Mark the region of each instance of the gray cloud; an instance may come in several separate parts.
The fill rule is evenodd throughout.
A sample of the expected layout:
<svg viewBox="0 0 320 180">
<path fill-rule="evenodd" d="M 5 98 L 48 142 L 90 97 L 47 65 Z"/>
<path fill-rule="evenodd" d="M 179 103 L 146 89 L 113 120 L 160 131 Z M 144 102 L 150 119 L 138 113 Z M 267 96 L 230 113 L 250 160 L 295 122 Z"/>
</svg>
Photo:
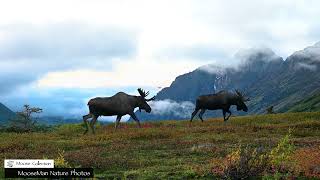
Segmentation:
<svg viewBox="0 0 320 180">
<path fill-rule="evenodd" d="M 227 56 L 227 52 L 213 45 L 207 44 L 193 44 L 195 45 L 187 46 L 178 46 L 167 48 L 162 50 L 158 56 L 165 57 L 163 56 L 173 59 L 184 59 L 184 58 L 200 60 L 213 60 L 218 58 L 221 59 Z"/>
<path fill-rule="evenodd" d="M 89 27 L 84 24 L 59 24 L 43 26 L 21 25 L 12 25 L 0 26 L 0 33 L 7 35 L 0 42 L 0 93 L 7 92 L 21 85 L 26 84 L 38 79 L 41 76 L 52 71 L 61 71 L 69 69 L 86 68 L 102 69 L 107 70 L 111 69 L 111 62 L 112 58 L 123 58 L 135 56 L 136 48 L 136 37 L 135 33 L 114 28 L 98 27 Z"/>
<path fill-rule="evenodd" d="M 30 83 L 36 78 L 36 75 L 32 75 L 25 73 L 10 73 L 4 74 L 0 73 L 0 85 L 1 85 L 0 90 L 0 94 L 2 93 L 6 93 L 11 92 L 13 91 L 21 85 L 25 84 Z"/>
<path fill-rule="evenodd" d="M 108 28 L 90 27 L 83 24 L 57 24 L 53 25 L 42 26 L 22 25 L 0 26 L 0 32 L 6 33 L 6 38 L 0 42 L 0 59 L 35 59 L 40 60 L 50 58 L 59 61 L 65 61 L 65 58 L 67 58 L 99 57 L 100 58 L 131 56 L 135 51 L 135 38 L 133 33 L 113 28 Z"/>
</svg>

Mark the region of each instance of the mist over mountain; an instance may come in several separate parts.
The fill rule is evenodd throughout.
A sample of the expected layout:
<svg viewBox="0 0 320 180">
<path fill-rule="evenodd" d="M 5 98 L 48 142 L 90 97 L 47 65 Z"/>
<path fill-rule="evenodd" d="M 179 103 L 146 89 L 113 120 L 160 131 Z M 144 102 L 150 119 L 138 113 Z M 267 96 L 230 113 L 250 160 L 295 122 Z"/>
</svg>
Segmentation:
<svg viewBox="0 0 320 180">
<path fill-rule="evenodd" d="M 156 107 L 156 112 L 152 111 L 151 114 L 137 112 L 137 117 L 143 120 L 180 119 L 188 119 L 192 113 L 195 101 L 199 95 L 215 93 L 221 90 L 230 90 L 239 89 L 252 99 L 247 104 L 249 109 L 248 114 L 255 114 L 264 113 L 269 106 L 274 106 L 275 112 L 285 112 L 289 110 L 299 102 L 309 98 L 320 92 L 320 42 L 301 51 L 295 52 L 285 60 L 269 49 L 251 49 L 239 52 L 235 57 L 239 59 L 241 63 L 234 67 L 220 67 L 216 65 L 210 65 L 203 66 L 191 72 L 178 76 L 169 87 L 163 88 L 156 96 L 156 101 L 151 104 L 151 107 Z M 221 111 L 208 111 L 204 114 L 208 117 L 221 116 Z M 163 104 L 163 102 L 167 102 L 166 110 L 160 111 L 158 104 Z M 172 109 L 179 108 L 183 114 L 174 114 Z M 245 114 L 242 112 L 238 112 L 232 109 L 233 114 Z M 188 103 L 187 107 L 182 104 Z"/>
</svg>

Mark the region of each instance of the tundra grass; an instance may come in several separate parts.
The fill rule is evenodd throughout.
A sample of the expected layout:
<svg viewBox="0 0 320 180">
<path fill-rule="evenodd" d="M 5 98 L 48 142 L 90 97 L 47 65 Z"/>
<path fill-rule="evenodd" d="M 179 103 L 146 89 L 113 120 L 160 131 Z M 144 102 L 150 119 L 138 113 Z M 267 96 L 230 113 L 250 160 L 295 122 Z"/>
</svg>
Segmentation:
<svg viewBox="0 0 320 180">
<path fill-rule="evenodd" d="M 5 158 L 24 159 L 40 159 L 45 158 L 59 160 L 59 167 L 93 167 L 96 178 L 107 179 L 211 179 L 216 177 L 212 170 L 214 160 L 223 158 L 235 148 L 241 145 L 251 148 L 259 148 L 270 149 L 276 146 L 279 140 L 288 133 L 289 128 L 292 132 L 292 140 L 296 148 L 295 153 L 301 165 L 302 171 L 309 168 L 308 164 L 320 172 L 320 163 L 316 158 L 305 158 L 300 156 L 309 156 L 312 152 L 316 155 L 320 150 L 320 112 L 308 112 L 304 113 L 293 113 L 262 115 L 232 117 L 225 124 L 221 118 L 208 119 L 203 122 L 195 119 L 190 126 L 189 121 L 159 121 L 142 123 L 142 128 L 137 128 L 135 123 L 121 123 L 121 129 L 115 130 L 113 125 L 98 126 L 95 135 L 90 133 L 83 135 L 84 128 L 83 124 L 65 125 L 56 128 L 52 131 L 44 133 L 24 133 L 20 134 L 4 132 L 0 133 L 0 157 L 1 163 Z M 2 169 L 0 176 L 4 176 Z M 1 170 L 4 164 L 0 163 Z M 308 177 L 307 172 L 303 175 Z"/>
</svg>

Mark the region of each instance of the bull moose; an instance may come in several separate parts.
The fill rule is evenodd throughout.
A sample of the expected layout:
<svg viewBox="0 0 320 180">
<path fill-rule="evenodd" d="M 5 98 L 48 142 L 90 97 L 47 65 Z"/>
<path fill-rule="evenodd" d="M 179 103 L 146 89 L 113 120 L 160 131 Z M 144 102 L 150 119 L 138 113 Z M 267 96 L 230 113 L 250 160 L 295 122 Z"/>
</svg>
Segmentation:
<svg viewBox="0 0 320 180">
<path fill-rule="evenodd" d="M 198 116 L 201 120 L 203 123 L 203 119 L 202 117 L 206 110 L 215 110 L 222 109 L 224 120 L 225 121 L 227 121 L 231 115 L 232 114 L 230 110 L 229 110 L 231 105 L 236 105 L 238 111 L 242 110 L 246 112 L 249 110 L 244 102 L 249 101 L 249 98 L 246 98 L 239 90 L 235 90 L 235 93 L 230 92 L 223 90 L 215 94 L 203 95 L 199 96 L 196 101 L 196 106 L 194 111 L 192 114 L 190 121 L 191 122 L 199 110 L 201 110 Z M 226 113 L 230 113 L 229 114 L 226 118 Z"/>
<path fill-rule="evenodd" d="M 138 91 L 141 96 L 135 96 L 129 95 L 123 92 L 119 92 L 113 96 L 109 97 L 97 97 L 89 100 L 88 104 L 89 110 L 89 114 L 83 116 L 83 120 L 85 124 L 86 128 L 84 134 L 88 133 L 88 128 L 87 119 L 92 118 L 90 125 L 93 133 L 95 133 L 94 129 L 94 125 L 97 120 L 98 116 L 110 116 L 117 115 L 115 126 L 116 130 L 117 129 L 122 116 L 127 114 L 131 116 L 137 123 L 140 128 L 140 123 L 134 112 L 134 108 L 138 107 L 141 113 L 141 108 L 142 109 L 149 113 L 151 112 L 151 107 L 147 103 L 147 102 L 155 99 L 155 97 L 149 98 L 151 99 L 146 99 L 149 93 L 139 88 Z"/>
</svg>

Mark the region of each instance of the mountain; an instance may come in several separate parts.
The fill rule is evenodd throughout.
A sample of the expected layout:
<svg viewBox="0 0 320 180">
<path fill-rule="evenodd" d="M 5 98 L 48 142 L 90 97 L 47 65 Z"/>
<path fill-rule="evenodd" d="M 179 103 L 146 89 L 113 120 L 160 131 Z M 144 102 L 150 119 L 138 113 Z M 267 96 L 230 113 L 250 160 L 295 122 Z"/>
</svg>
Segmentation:
<svg viewBox="0 0 320 180">
<path fill-rule="evenodd" d="M 2 125 L 6 123 L 9 119 L 13 118 L 17 115 L 7 107 L 1 103 L 0 104 L 0 124 L 2 124 Z"/>
<path fill-rule="evenodd" d="M 42 116 L 40 117 L 34 117 L 34 120 L 36 120 L 36 122 L 40 124 L 53 125 L 63 124 L 70 123 L 81 123 L 82 121 L 82 119 L 70 118 L 65 118 L 61 116 Z M 7 107 L 1 103 L 0 104 L 0 126 L 4 126 L 7 125 L 9 120 L 15 118 L 16 116 L 16 114 Z"/>
<path fill-rule="evenodd" d="M 272 105 L 275 112 L 285 112 L 294 109 L 293 107 L 306 98 L 311 96 L 317 92 L 320 92 L 320 42 L 312 46 L 308 47 L 303 50 L 295 52 L 285 60 L 277 55 L 270 49 L 252 49 L 240 52 L 235 56 L 242 62 L 236 67 L 232 67 L 224 68 L 213 65 L 207 65 L 199 68 L 193 71 L 179 76 L 174 80 L 170 86 L 163 89 L 156 95 L 156 101 L 151 103 L 153 109 L 151 114 L 143 113 L 136 113 L 139 119 L 155 120 L 166 119 L 188 119 L 193 109 L 192 104 L 199 95 L 213 93 L 222 90 L 230 90 L 239 89 L 245 92 L 251 99 L 247 104 L 249 108 L 249 114 L 256 114 L 265 113 L 266 108 Z M 205 116 L 221 116 L 221 111 L 206 112 Z M 233 114 L 246 114 L 243 112 L 237 112 L 233 109 Z M 179 109 L 179 111 L 185 113 L 176 113 L 173 109 Z"/>
</svg>

